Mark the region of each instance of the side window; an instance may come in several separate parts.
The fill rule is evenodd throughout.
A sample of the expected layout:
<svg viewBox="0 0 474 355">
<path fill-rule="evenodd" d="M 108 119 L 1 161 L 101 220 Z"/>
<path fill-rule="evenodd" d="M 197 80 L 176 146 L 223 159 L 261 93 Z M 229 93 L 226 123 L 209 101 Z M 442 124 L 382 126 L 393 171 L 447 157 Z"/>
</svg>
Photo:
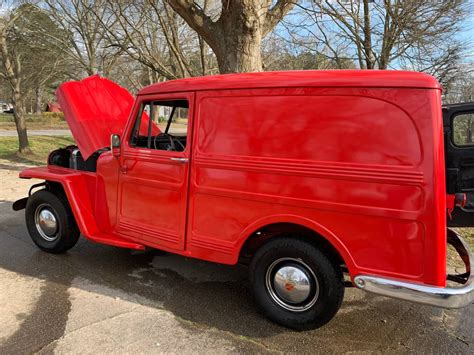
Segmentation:
<svg viewBox="0 0 474 355">
<path fill-rule="evenodd" d="M 132 147 L 171 151 L 184 151 L 186 147 L 187 141 L 188 117 L 189 105 L 187 100 L 174 100 L 170 101 L 153 101 L 143 103 L 135 122 L 130 141 Z"/>
<path fill-rule="evenodd" d="M 452 138 L 455 145 L 460 146 L 469 146 L 474 145 L 474 113 L 463 113 L 456 115 L 453 119 L 452 124 L 452 128 L 453 136 Z"/>
</svg>

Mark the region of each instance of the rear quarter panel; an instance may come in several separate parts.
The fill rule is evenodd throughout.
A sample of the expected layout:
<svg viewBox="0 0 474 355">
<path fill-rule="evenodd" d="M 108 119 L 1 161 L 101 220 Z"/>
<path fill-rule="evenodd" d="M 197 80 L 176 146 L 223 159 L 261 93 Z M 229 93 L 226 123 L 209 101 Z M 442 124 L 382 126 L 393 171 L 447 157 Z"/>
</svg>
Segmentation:
<svg viewBox="0 0 474 355">
<path fill-rule="evenodd" d="M 353 277 L 360 273 L 393 277 L 436 285 L 445 285 L 445 205 L 441 110 L 438 90 L 424 89 L 288 88 L 281 89 L 227 90 L 199 92 L 196 97 L 194 143 L 190 181 L 190 195 L 187 248 L 193 256 L 231 264 L 236 262 L 241 247 L 250 234 L 268 224 L 288 221 L 307 226 L 329 240 L 343 257 Z"/>
</svg>

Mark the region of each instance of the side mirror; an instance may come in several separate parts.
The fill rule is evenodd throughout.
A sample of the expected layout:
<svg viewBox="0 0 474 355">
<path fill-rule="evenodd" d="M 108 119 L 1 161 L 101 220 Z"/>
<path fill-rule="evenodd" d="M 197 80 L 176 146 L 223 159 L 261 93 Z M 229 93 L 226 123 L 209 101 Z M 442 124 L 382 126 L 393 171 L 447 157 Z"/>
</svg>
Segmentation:
<svg viewBox="0 0 474 355">
<path fill-rule="evenodd" d="M 120 148 L 121 144 L 120 135 L 116 134 L 112 134 L 111 137 L 111 147 L 112 155 L 115 157 L 119 157 L 120 155 Z"/>
</svg>

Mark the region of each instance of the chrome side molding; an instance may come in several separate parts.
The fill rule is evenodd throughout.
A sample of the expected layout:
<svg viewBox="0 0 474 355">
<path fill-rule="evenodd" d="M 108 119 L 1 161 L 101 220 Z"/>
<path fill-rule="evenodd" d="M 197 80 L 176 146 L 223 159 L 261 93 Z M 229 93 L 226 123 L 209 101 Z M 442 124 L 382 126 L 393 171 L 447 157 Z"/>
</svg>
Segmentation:
<svg viewBox="0 0 474 355">
<path fill-rule="evenodd" d="M 360 289 L 369 292 L 385 296 L 428 305 L 445 308 L 460 308 L 468 305 L 474 302 L 474 276 L 471 271 L 474 260 L 467 244 L 458 234 L 451 230 L 448 230 L 448 239 L 450 244 L 456 244 L 456 249 L 465 263 L 467 272 L 463 275 L 463 285 L 460 287 L 438 287 L 426 285 L 367 275 L 359 275 L 354 278 L 354 284 Z"/>
<path fill-rule="evenodd" d="M 189 160 L 188 158 L 174 157 L 173 157 L 168 158 L 172 161 L 173 161 L 185 164 L 186 162 L 187 164 Z"/>
</svg>

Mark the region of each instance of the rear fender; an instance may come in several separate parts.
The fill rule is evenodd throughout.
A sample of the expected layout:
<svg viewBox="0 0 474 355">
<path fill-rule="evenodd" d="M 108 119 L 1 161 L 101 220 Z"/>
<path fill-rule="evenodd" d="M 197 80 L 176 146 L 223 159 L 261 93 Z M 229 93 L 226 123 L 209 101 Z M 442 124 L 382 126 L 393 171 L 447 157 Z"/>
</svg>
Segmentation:
<svg viewBox="0 0 474 355">
<path fill-rule="evenodd" d="M 236 256 L 240 255 L 243 246 L 249 237 L 250 237 L 263 228 L 270 225 L 280 223 L 285 223 L 302 226 L 312 231 L 325 240 L 339 255 L 348 269 L 350 275 L 355 275 L 357 269 L 354 261 L 349 251 L 336 235 L 326 228 L 318 223 L 307 218 L 295 215 L 271 215 L 256 221 L 245 228 L 240 235 L 236 247 L 237 251 Z"/>
</svg>

